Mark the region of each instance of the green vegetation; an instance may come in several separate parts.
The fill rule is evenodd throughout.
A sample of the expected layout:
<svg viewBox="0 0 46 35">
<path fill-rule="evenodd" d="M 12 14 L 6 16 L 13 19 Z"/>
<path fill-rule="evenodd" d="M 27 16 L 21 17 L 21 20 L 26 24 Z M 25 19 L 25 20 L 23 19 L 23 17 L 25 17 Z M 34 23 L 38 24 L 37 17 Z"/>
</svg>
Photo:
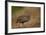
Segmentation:
<svg viewBox="0 0 46 35">
<path fill-rule="evenodd" d="M 17 13 L 18 13 L 25 7 L 16 6 L 12 6 L 12 14 Z"/>
</svg>

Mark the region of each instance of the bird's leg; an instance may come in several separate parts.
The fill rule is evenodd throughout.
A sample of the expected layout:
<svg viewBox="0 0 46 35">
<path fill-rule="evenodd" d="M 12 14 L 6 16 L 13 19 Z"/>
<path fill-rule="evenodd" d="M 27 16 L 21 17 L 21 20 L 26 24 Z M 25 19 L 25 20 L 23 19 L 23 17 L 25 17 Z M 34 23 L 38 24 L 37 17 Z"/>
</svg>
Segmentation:
<svg viewBox="0 0 46 35">
<path fill-rule="evenodd" d="M 22 27 L 24 27 L 24 23 L 22 23 Z"/>
</svg>

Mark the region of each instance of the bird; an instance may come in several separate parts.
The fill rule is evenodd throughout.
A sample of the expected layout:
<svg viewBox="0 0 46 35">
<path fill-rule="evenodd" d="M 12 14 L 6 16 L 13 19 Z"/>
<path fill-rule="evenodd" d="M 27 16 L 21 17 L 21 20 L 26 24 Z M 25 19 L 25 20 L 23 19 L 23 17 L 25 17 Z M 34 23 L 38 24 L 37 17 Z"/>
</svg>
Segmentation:
<svg viewBox="0 0 46 35">
<path fill-rule="evenodd" d="M 20 23 L 24 24 L 24 23 L 29 21 L 30 20 L 30 16 L 22 15 L 18 17 L 16 23 Z"/>
</svg>

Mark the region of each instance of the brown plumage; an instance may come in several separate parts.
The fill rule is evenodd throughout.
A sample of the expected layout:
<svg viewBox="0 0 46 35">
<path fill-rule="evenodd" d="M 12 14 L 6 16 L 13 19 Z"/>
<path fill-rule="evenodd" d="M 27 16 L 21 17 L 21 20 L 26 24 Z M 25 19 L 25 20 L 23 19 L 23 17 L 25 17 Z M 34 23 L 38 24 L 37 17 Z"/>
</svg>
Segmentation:
<svg viewBox="0 0 46 35">
<path fill-rule="evenodd" d="M 24 23 L 29 21 L 30 17 L 31 16 L 27 16 L 23 15 L 21 17 L 20 15 L 17 19 L 16 23 Z"/>
</svg>

